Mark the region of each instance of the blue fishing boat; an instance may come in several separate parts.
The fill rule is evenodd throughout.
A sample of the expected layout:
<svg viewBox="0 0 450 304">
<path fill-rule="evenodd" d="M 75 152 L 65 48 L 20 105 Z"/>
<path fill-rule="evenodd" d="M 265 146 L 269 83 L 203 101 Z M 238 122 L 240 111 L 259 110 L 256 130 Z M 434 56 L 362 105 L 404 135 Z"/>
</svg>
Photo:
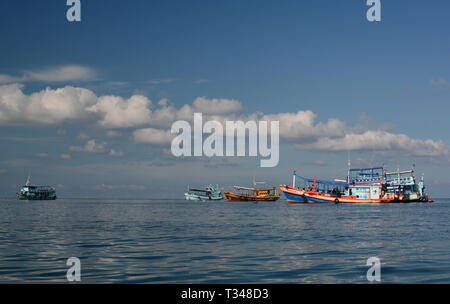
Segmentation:
<svg viewBox="0 0 450 304">
<path fill-rule="evenodd" d="M 206 189 L 201 189 L 189 188 L 189 189 L 185 194 L 185 196 L 186 200 L 205 201 L 209 201 L 213 200 L 214 201 L 223 200 L 225 197 L 221 190 L 220 191 L 218 185 L 214 186 L 210 185 L 206 187 L 204 188 Z"/>
</svg>

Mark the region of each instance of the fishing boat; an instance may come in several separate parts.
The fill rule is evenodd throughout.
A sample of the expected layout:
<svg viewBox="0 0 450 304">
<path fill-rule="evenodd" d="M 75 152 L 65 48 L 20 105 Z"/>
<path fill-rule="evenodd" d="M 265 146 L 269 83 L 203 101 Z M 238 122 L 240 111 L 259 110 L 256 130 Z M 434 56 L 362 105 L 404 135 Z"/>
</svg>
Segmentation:
<svg viewBox="0 0 450 304">
<path fill-rule="evenodd" d="M 395 171 L 386 171 L 384 167 L 376 167 L 372 168 L 350 169 L 348 175 L 348 182 L 350 186 L 369 185 L 381 181 L 383 189 L 382 189 L 386 197 L 393 198 L 395 202 L 407 203 L 412 202 L 433 202 L 429 199 L 429 195 L 425 191 L 424 178 L 423 175 L 419 183 L 414 175 L 414 169 L 410 170 L 400 170 L 400 167 Z"/>
<path fill-rule="evenodd" d="M 189 188 L 185 195 L 186 200 L 204 201 L 208 201 L 212 200 L 215 201 L 222 200 L 225 198 L 221 190 L 220 191 L 218 185 L 214 186 L 210 185 L 206 187 L 204 188 L 206 189 L 201 189 Z"/>
<path fill-rule="evenodd" d="M 282 196 L 280 196 L 277 188 L 264 188 L 264 189 L 243 187 L 239 186 L 233 186 L 234 189 L 239 192 L 223 191 L 228 201 L 277 201 Z M 266 182 L 261 182 L 253 181 L 253 185 L 254 187 L 258 184 L 262 184 Z"/>
<path fill-rule="evenodd" d="M 424 179 L 423 174 L 420 181 L 418 183 L 414 175 L 414 170 L 407 170 L 401 171 L 398 169 L 397 171 L 385 173 L 386 181 L 386 189 L 388 193 L 393 193 L 397 200 L 407 202 L 434 202 L 429 199 L 429 195 L 425 191 Z"/>
<path fill-rule="evenodd" d="M 280 185 L 280 189 L 288 201 L 292 203 L 346 203 L 350 204 L 359 203 L 395 203 L 418 202 L 431 202 L 424 190 L 423 180 L 417 185 L 414 176 L 398 177 L 405 174 L 413 174 L 409 171 L 385 172 L 384 167 L 375 167 L 373 168 L 367 168 L 349 169 L 346 181 L 337 179 L 332 181 L 323 180 L 319 180 L 315 177 L 311 179 L 299 176 L 294 170 L 292 186 L 284 185 Z M 296 176 L 305 181 L 305 187 L 301 188 L 296 186 Z M 392 177 L 397 174 L 397 178 Z"/>
<path fill-rule="evenodd" d="M 54 187 L 50 186 L 40 186 L 32 185 L 30 180 L 30 176 L 29 176 L 24 186 L 23 185 L 17 194 L 17 196 L 19 200 L 56 200 L 56 190 Z"/>
</svg>

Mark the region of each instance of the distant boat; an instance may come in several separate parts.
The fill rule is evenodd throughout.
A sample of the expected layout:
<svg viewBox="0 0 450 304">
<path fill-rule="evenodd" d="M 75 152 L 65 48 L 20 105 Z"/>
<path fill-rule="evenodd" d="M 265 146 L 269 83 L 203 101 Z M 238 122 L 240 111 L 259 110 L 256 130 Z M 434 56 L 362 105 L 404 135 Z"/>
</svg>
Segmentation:
<svg viewBox="0 0 450 304">
<path fill-rule="evenodd" d="M 18 199 L 21 200 L 54 200 L 57 198 L 56 195 L 56 190 L 54 187 L 50 186 L 40 186 L 32 185 L 30 180 L 30 176 L 29 175 L 25 185 L 21 187 L 20 191 L 17 194 Z"/>
<path fill-rule="evenodd" d="M 225 198 L 223 194 L 219 189 L 218 185 L 214 186 L 210 185 L 208 186 L 204 188 L 206 189 L 199 189 L 189 188 L 188 192 L 185 193 L 185 196 L 186 200 L 205 201 L 209 201 L 211 200 L 215 201 L 222 200 Z"/>
<path fill-rule="evenodd" d="M 280 196 L 277 188 L 266 188 L 262 189 L 256 188 L 252 188 L 237 186 L 232 187 L 239 192 L 223 191 L 228 201 L 277 201 L 282 196 Z M 255 185 L 262 182 L 255 182 L 254 180 L 253 185 Z"/>
</svg>

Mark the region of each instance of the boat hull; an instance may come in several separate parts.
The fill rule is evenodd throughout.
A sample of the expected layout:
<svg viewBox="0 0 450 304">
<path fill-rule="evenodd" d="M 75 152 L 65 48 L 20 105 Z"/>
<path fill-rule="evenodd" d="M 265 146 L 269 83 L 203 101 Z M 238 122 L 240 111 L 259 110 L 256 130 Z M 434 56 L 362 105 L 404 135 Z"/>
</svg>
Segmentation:
<svg viewBox="0 0 450 304">
<path fill-rule="evenodd" d="M 186 193 L 185 192 L 185 196 L 186 200 L 199 201 L 219 201 L 224 199 L 224 197 L 222 196 L 208 196 L 194 195 Z"/>
<path fill-rule="evenodd" d="M 359 199 L 355 197 L 350 197 L 340 196 L 342 197 L 328 195 L 313 191 L 309 191 L 301 190 L 287 186 L 281 184 L 280 188 L 289 203 L 305 203 L 328 204 L 336 204 L 340 203 L 351 204 L 369 204 L 392 203 L 396 202 L 392 199 Z"/>
<path fill-rule="evenodd" d="M 276 195 L 268 196 L 255 196 L 242 194 L 231 192 L 225 191 L 224 193 L 228 201 L 233 201 L 237 202 L 250 201 L 260 202 L 269 201 L 277 201 L 281 197 Z"/>
<path fill-rule="evenodd" d="M 48 197 L 34 197 L 21 195 L 17 195 L 17 198 L 20 200 L 36 201 L 41 200 L 56 200 L 57 198 L 56 196 Z"/>
</svg>

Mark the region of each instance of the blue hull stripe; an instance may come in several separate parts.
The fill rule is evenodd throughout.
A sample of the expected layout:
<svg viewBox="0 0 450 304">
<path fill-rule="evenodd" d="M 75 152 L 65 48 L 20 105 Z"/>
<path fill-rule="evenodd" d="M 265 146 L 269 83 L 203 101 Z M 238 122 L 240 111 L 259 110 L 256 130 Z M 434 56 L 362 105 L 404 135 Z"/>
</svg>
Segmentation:
<svg viewBox="0 0 450 304">
<path fill-rule="evenodd" d="M 325 203 L 332 204 L 336 203 L 334 201 L 319 199 L 310 197 L 306 197 L 298 195 L 285 192 L 283 192 L 284 195 L 288 201 L 303 203 Z"/>
</svg>

